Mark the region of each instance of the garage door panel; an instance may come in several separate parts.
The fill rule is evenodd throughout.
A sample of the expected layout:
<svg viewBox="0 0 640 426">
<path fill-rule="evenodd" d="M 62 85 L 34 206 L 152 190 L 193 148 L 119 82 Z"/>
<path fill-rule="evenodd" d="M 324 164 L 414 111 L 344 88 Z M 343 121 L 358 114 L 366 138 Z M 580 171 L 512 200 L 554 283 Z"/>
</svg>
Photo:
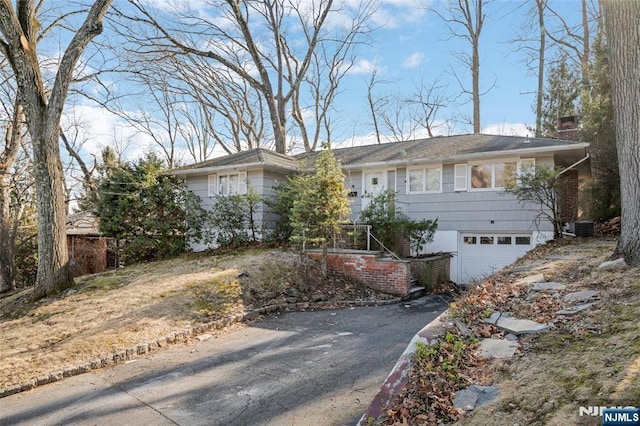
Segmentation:
<svg viewBox="0 0 640 426">
<path fill-rule="evenodd" d="M 494 234 L 480 233 L 463 233 L 460 238 L 459 263 L 460 267 L 459 279 L 460 283 L 468 283 L 477 282 L 512 263 L 531 249 L 531 234 L 508 234 L 498 233 Z"/>
</svg>

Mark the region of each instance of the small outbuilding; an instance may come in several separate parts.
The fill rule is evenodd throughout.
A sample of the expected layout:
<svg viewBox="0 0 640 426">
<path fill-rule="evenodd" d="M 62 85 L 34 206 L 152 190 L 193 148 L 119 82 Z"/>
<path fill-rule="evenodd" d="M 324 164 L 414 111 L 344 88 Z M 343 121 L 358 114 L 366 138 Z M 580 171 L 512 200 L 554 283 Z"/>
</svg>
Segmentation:
<svg viewBox="0 0 640 426">
<path fill-rule="evenodd" d="M 74 277 L 102 272 L 108 268 L 108 245 L 107 238 L 102 235 L 99 230 L 99 219 L 90 212 L 79 212 L 68 216 L 66 226 L 67 243 L 71 270 Z"/>
</svg>

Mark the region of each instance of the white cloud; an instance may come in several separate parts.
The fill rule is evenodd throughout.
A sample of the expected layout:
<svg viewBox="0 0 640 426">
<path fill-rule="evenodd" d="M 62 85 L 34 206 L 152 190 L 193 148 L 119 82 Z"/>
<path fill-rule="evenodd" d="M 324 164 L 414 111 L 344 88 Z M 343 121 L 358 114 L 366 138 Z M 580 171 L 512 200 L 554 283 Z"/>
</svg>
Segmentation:
<svg viewBox="0 0 640 426">
<path fill-rule="evenodd" d="M 511 123 L 503 122 L 489 125 L 482 128 L 481 132 L 485 134 L 503 135 L 514 136 L 520 136 L 524 137 L 528 136 L 532 136 L 531 130 L 523 123 Z"/>
<path fill-rule="evenodd" d="M 423 54 L 419 52 L 415 52 L 404 60 L 402 64 L 403 68 L 415 68 L 419 66 L 423 63 L 424 63 L 425 58 L 424 54 Z"/>
<path fill-rule="evenodd" d="M 387 69 L 379 66 L 379 58 L 376 58 L 372 61 L 365 59 L 361 59 L 355 62 L 353 66 L 349 70 L 348 74 L 369 74 L 376 70 L 382 73 Z"/>
<path fill-rule="evenodd" d="M 100 158 L 102 149 L 107 146 L 120 146 L 117 150 L 123 149 L 124 160 L 134 160 L 142 155 L 153 146 L 153 142 L 149 136 L 139 133 L 120 118 L 100 107 L 88 105 L 76 105 L 68 108 L 61 120 L 61 125 L 63 129 L 69 128 L 72 124 L 77 123 L 78 141 L 84 141 L 81 149 L 82 153 Z"/>
<path fill-rule="evenodd" d="M 399 28 L 405 23 L 414 23 L 422 20 L 427 11 L 426 5 L 427 1 L 405 0 L 381 0 L 379 9 L 374 14 L 372 19 L 376 24 L 385 26 L 387 28 Z"/>
</svg>

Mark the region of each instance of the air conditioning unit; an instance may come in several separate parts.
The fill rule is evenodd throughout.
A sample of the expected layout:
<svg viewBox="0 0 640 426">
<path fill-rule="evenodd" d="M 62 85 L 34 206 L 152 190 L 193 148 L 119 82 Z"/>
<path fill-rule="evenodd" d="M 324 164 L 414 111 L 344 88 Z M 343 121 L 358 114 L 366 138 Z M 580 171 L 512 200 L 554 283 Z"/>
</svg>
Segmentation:
<svg viewBox="0 0 640 426">
<path fill-rule="evenodd" d="M 579 237 L 594 237 L 594 221 L 577 221 L 570 224 L 570 232 Z"/>
</svg>

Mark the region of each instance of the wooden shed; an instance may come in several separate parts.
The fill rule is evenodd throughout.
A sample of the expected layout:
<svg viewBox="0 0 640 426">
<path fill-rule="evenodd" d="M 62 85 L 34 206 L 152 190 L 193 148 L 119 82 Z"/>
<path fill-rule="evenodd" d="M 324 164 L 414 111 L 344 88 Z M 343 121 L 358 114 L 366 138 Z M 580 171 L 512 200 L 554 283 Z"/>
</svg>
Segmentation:
<svg viewBox="0 0 640 426">
<path fill-rule="evenodd" d="M 98 223 L 98 218 L 90 212 L 79 212 L 68 216 L 66 226 L 66 232 L 70 266 L 74 277 L 90 274 L 102 272 L 106 270 L 108 266 L 108 249 L 107 238 L 100 233 Z"/>
</svg>

